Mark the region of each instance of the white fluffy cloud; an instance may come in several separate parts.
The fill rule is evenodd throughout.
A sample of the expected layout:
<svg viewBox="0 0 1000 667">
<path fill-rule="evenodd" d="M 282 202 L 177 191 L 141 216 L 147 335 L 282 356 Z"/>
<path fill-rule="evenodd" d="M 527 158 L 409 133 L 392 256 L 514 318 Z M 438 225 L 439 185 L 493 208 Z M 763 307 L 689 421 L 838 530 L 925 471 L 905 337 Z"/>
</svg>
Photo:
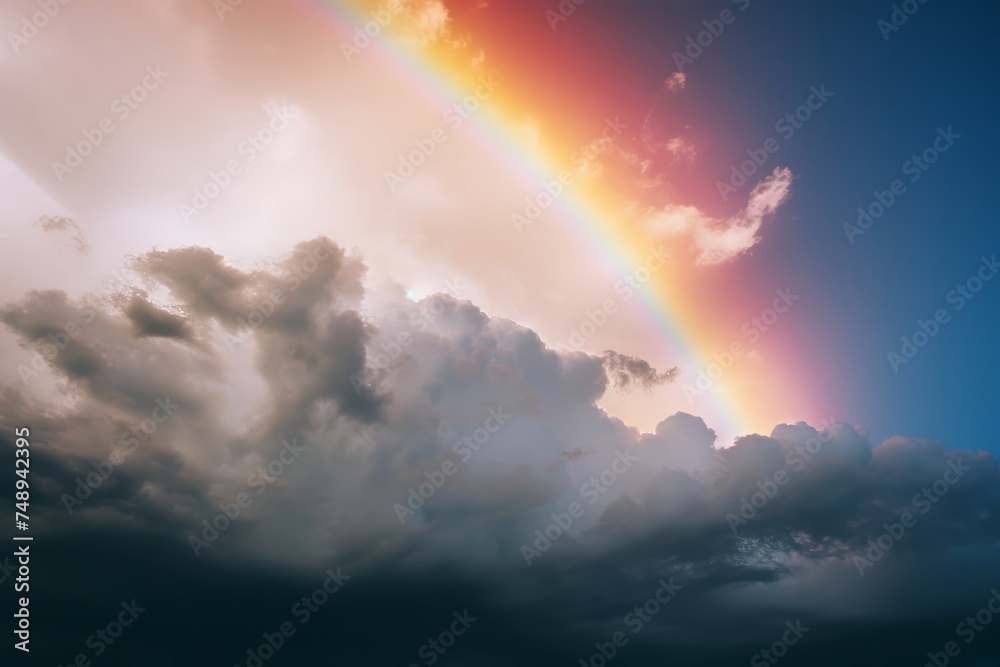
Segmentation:
<svg viewBox="0 0 1000 667">
<path fill-rule="evenodd" d="M 651 231 L 668 236 L 681 236 L 689 238 L 692 246 L 698 252 L 697 263 L 703 265 L 718 264 L 734 259 L 760 242 L 760 233 L 766 218 L 774 213 L 789 197 L 793 176 L 789 168 L 777 168 L 751 191 L 746 207 L 739 213 L 727 219 L 713 219 L 694 206 L 670 204 L 648 215 L 645 223 Z"/>
</svg>

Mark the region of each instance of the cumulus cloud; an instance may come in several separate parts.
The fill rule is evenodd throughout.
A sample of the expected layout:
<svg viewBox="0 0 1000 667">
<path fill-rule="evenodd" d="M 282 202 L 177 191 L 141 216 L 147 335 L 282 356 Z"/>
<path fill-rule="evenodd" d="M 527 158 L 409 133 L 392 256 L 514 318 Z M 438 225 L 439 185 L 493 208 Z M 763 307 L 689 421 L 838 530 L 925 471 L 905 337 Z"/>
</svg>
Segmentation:
<svg viewBox="0 0 1000 667">
<path fill-rule="evenodd" d="M 787 620 L 802 618 L 813 628 L 799 655 L 812 664 L 833 664 L 829 649 L 850 636 L 862 642 L 906 641 L 897 619 L 916 618 L 906 630 L 960 618 L 988 597 L 988 580 L 1000 541 L 1000 481 L 994 456 L 978 449 L 897 436 L 875 446 L 850 425 L 779 425 L 769 434 L 752 434 L 721 450 L 703 419 L 664 406 L 665 417 L 651 433 L 641 433 L 604 412 L 596 403 L 612 387 L 670 380 L 642 361 L 610 350 L 601 357 L 554 351 L 531 330 L 451 296 L 436 293 L 416 302 L 401 297 L 375 309 L 365 300 L 364 263 L 322 237 L 299 245 L 270 265 L 244 270 L 204 247 L 149 252 L 134 263 L 155 299 L 76 300 L 59 291 L 33 292 L 2 308 L 0 319 L 30 350 L 48 351 L 42 371 L 60 379 L 60 393 L 43 404 L 13 385 L 3 387 L 2 448 L 13 449 L 14 426 L 32 425 L 33 516 L 57 546 L 83 554 L 93 581 L 60 587 L 72 574 L 65 560 L 49 565 L 38 598 L 54 604 L 76 590 L 84 600 L 111 576 L 123 598 L 144 597 L 168 619 L 180 591 L 206 599 L 189 610 L 195 640 L 219 645 L 216 616 L 232 619 L 232 644 L 215 649 L 219 660 L 237 661 L 247 646 L 279 623 L 298 589 L 315 589 L 314 574 L 338 566 L 353 577 L 335 613 L 314 622 L 326 630 L 296 637 L 287 659 L 315 659 L 328 650 L 319 639 L 335 631 L 342 656 L 384 664 L 406 660 L 454 610 L 470 609 L 482 624 L 453 650 L 456 664 L 571 664 L 623 626 L 623 618 L 670 577 L 684 588 L 649 628 L 629 639 L 633 661 L 669 654 L 686 664 L 729 664 L 771 644 Z M 166 402 L 177 407 L 78 505 L 65 499 Z M 189 541 L 240 492 L 254 501 L 196 557 Z M 857 563 L 906 511 L 917 523 L 867 567 Z M 249 482 L 293 440 L 303 447 L 298 457 L 269 476 L 259 496 Z M 581 508 L 566 529 L 549 527 L 575 503 Z M 72 621 L 62 620 L 60 636 L 74 636 Z M 85 619 L 102 611 L 85 601 Z M 164 661 L 180 654 L 168 645 Z"/>
</svg>

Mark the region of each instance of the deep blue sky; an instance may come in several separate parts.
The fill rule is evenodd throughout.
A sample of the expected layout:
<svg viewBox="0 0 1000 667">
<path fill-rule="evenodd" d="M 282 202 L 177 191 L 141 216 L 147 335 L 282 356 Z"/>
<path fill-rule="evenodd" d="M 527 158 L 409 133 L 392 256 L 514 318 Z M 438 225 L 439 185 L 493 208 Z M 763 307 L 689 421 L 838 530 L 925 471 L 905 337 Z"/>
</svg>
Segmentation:
<svg viewBox="0 0 1000 667">
<path fill-rule="evenodd" d="M 926 3 L 885 41 L 876 23 L 892 14 L 891 2 L 773 4 L 756 0 L 687 70 L 689 91 L 711 101 L 719 116 L 710 120 L 749 143 L 732 151 L 733 159 L 774 134 L 774 120 L 801 104 L 812 85 L 826 84 L 835 96 L 781 147 L 777 163 L 791 168 L 796 177 L 793 195 L 768 237 L 745 262 L 743 269 L 797 285 L 807 294 L 791 326 L 799 327 L 798 342 L 811 358 L 831 360 L 838 377 L 813 377 L 814 382 L 831 384 L 836 416 L 870 429 L 875 441 L 896 434 L 940 439 L 955 447 L 998 450 L 984 435 L 997 403 L 993 380 L 1000 366 L 995 334 L 1000 324 L 1000 279 L 990 283 L 959 313 L 945 299 L 949 291 L 975 274 L 982 256 L 1000 252 L 994 197 L 1000 136 L 995 119 L 1000 64 L 994 39 L 1000 13 L 996 3 Z M 657 40 L 652 33 L 635 41 L 660 45 L 664 72 L 673 69 L 671 54 L 701 20 L 714 18 L 731 3 L 714 2 L 652 8 L 651 3 L 634 3 L 635 26 L 650 25 L 649 12 L 661 11 L 675 17 L 676 33 Z M 894 374 L 886 356 L 939 308 L 946 308 L 953 317 L 916 357 Z M 857 220 L 856 207 L 874 202 L 873 190 L 887 190 L 894 179 L 904 180 L 905 192 L 867 232 L 849 244 L 843 225 Z M 901 168 L 910 157 L 932 145 L 940 126 L 962 135 L 916 183 Z"/>
</svg>

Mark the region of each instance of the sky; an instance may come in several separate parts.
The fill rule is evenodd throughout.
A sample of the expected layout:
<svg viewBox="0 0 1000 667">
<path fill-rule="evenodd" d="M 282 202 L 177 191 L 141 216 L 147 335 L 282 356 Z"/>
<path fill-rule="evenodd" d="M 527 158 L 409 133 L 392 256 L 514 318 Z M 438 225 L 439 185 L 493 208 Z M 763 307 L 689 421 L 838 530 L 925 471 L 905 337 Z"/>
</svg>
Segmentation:
<svg viewBox="0 0 1000 667">
<path fill-rule="evenodd" d="M 12 1 L 0 9 L 0 257 L 0 442 L 11 463 L 30 450 L 31 590 L 20 591 L 3 552 L 0 575 L 12 609 L 31 608 L 31 644 L 8 648 L 24 664 L 262 664 L 537 665 L 922 664 L 999 665 L 995 625 L 1000 487 L 992 436 L 1000 297 L 1000 237 L 989 198 L 997 171 L 995 3 L 926 2 L 360 0 L 265 2 L 166 0 L 76 3 Z M 16 470 L 0 492 L 4 512 L 20 511 Z"/>
</svg>

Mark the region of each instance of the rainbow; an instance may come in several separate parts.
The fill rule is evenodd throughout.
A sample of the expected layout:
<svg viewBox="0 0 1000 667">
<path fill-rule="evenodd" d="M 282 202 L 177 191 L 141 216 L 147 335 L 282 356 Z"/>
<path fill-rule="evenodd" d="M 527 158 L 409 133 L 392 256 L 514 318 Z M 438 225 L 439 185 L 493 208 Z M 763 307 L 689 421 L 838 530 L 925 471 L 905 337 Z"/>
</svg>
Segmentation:
<svg viewBox="0 0 1000 667">
<path fill-rule="evenodd" d="M 644 319 L 679 362 L 690 384 L 695 372 L 707 363 L 712 350 L 700 350 L 697 344 L 697 319 L 689 306 L 685 308 L 680 295 L 671 289 L 670 281 L 653 281 L 639 292 Z M 604 262 L 617 273 L 631 273 L 645 249 L 625 234 L 614 230 L 595 203 L 587 201 L 583 195 L 571 191 L 557 199 L 552 208 L 562 213 L 564 221 L 584 242 L 595 262 Z M 464 97 L 466 93 L 454 66 L 429 56 L 418 55 L 383 34 L 378 34 L 359 52 L 365 56 L 377 58 L 383 66 L 397 74 L 402 81 L 409 82 L 418 93 L 434 103 Z M 486 151 L 496 157 L 529 192 L 535 192 L 543 180 L 551 180 L 556 170 L 542 155 L 524 142 L 494 113 L 478 113 L 471 120 L 476 139 Z M 717 384 L 705 393 L 709 414 L 701 415 L 718 433 L 733 436 L 752 432 L 749 410 Z M 301 0 L 300 5 L 319 19 L 332 24 L 341 35 L 341 41 L 352 44 L 358 30 L 373 20 L 372 10 L 328 0 Z"/>
</svg>

